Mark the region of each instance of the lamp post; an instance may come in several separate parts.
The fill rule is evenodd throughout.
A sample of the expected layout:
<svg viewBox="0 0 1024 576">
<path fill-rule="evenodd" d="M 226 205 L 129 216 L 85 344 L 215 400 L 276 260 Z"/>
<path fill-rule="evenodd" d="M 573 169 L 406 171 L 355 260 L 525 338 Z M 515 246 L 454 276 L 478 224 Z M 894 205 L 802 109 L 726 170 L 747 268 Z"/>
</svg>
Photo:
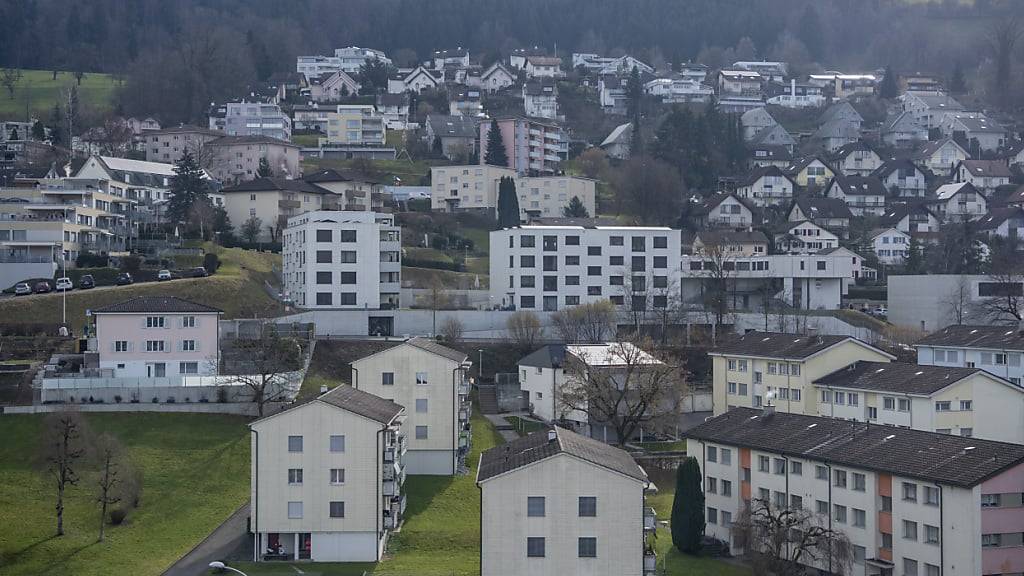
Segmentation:
<svg viewBox="0 0 1024 576">
<path fill-rule="evenodd" d="M 214 561 L 209 563 L 209 567 L 212 569 L 227 570 L 234 572 L 243 576 L 247 576 L 245 573 L 239 570 L 232 567 L 228 566 L 223 562 L 219 561 Z"/>
<path fill-rule="evenodd" d="M 479 357 L 478 370 L 478 374 L 481 381 L 482 383 L 483 370 L 483 366 L 482 357 L 484 350 L 482 349 L 478 349 Z"/>
</svg>

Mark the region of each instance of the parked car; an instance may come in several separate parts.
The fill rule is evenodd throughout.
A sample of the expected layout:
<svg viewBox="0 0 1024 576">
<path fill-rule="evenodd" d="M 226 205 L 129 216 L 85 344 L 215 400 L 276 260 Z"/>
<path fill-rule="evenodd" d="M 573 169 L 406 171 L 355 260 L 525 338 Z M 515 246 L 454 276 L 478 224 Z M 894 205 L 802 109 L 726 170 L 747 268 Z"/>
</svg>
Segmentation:
<svg viewBox="0 0 1024 576">
<path fill-rule="evenodd" d="M 875 316 L 887 316 L 888 312 L 887 307 L 883 306 L 880 306 L 872 311 Z"/>
<path fill-rule="evenodd" d="M 29 295 L 33 292 L 32 288 L 29 284 L 25 282 L 21 282 L 16 284 L 14 288 L 14 294 L 19 296 L 22 295 Z"/>
<path fill-rule="evenodd" d="M 95 287 L 95 281 L 94 277 L 90 274 L 86 274 L 81 277 L 79 281 L 79 289 L 90 289 Z"/>
<path fill-rule="evenodd" d="M 134 281 L 130 273 L 122 272 L 117 276 L 116 283 L 118 286 L 127 285 L 133 284 Z"/>
<path fill-rule="evenodd" d="M 48 281 L 41 281 L 36 284 L 33 291 L 37 294 L 41 294 L 48 293 L 52 291 L 52 287 Z"/>
<path fill-rule="evenodd" d="M 204 267 L 200 266 L 192 269 L 191 272 L 191 277 L 196 278 L 206 277 L 210 275 Z"/>
<path fill-rule="evenodd" d="M 73 290 L 74 285 L 71 279 L 67 277 L 62 277 L 57 279 L 56 284 L 56 290 L 58 291 Z"/>
<path fill-rule="evenodd" d="M 160 281 L 167 281 L 172 279 L 172 275 L 170 271 L 166 269 L 158 271 L 157 280 Z"/>
</svg>

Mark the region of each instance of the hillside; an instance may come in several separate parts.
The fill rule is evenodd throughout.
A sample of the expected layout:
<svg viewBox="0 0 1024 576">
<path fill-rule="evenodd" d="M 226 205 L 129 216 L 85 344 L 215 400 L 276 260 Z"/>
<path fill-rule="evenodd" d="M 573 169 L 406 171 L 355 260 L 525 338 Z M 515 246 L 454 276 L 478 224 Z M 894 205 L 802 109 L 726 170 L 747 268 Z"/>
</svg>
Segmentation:
<svg viewBox="0 0 1024 576">
<path fill-rule="evenodd" d="M 0 87 L 0 120 L 11 120 L 24 121 L 31 117 L 38 118 L 45 123 L 49 121 L 54 105 L 66 97 L 67 90 L 76 83 L 74 76 L 66 72 L 59 72 L 54 80 L 52 72 L 47 70 L 22 70 L 22 77 L 15 87 L 13 97 L 5 87 Z M 114 91 L 119 82 L 112 76 L 106 74 L 88 73 L 83 78 L 78 90 L 80 104 L 85 112 L 105 113 L 111 110 Z"/>
</svg>

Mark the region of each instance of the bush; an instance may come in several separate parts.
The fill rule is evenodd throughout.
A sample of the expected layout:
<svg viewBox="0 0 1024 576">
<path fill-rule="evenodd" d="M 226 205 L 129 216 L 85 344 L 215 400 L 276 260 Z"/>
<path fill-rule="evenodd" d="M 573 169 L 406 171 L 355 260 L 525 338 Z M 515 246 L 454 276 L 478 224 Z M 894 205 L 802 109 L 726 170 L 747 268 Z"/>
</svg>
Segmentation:
<svg viewBox="0 0 1024 576">
<path fill-rule="evenodd" d="M 137 256 L 126 256 L 121 258 L 120 266 L 121 270 L 131 273 L 137 273 L 141 267 L 142 259 Z"/>
<path fill-rule="evenodd" d="M 127 510 L 123 508 L 117 508 L 110 511 L 110 524 L 116 526 L 121 525 L 125 520 L 128 514 Z"/>
<path fill-rule="evenodd" d="M 227 389 L 223 387 L 218 387 L 216 391 L 216 399 L 218 403 L 226 403 L 228 395 L 227 393 Z"/>
<path fill-rule="evenodd" d="M 422 260 L 411 258 L 404 258 L 402 262 L 402 266 L 412 267 L 447 270 L 458 272 L 465 270 L 463 266 L 460 262 L 448 262 L 433 260 Z"/>
<path fill-rule="evenodd" d="M 169 396 L 166 401 L 166 403 L 175 403 L 176 401 L 175 397 L 173 396 Z"/>
<path fill-rule="evenodd" d="M 209 274 L 215 274 L 220 265 L 220 261 L 218 255 L 214 253 L 205 253 L 203 260 L 203 265 Z"/>
<path fill-rule="evenodd" d="M 119 395 L 115 395 L 114 397 L 114 401 L 119 404 L 122 402 L 122 396 Z"/>
<path fill-rule="evenodd" d="M 106 255 L 95 254 L 90 252 L 82 252 L 76 259 L 76 268 L 103 267 L 107 267 L 109 263 L 109 257 Z"/>
<path fill-rule="evenodd" d="M 152 403 L 156 404 L 159 403 L 159 398 L 157 397 L 153 397 L 152 399 Z"/>
</svg>

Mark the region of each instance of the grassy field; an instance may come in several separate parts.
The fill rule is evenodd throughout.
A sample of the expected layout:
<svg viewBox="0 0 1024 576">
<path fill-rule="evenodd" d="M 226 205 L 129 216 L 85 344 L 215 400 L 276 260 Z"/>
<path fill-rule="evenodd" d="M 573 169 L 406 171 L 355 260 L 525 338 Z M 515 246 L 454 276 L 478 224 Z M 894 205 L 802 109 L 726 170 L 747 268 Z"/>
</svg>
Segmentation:
<svg viewBox="0 0 1024 576">
<path fill-rule="evenodd" d="M 67 293 L 67 317 L 70 324 L 77 333 L 85 322 L 85 310 L 95 308 L 140 296 L 174 296 L 223 309 L 226 318 L 276 315 L 283 311 L 278 303 L 271 298 L 263 288 L 263 282 L 271 278 L 271 266 L 280 263 L 280 255 L 261 253 L 234 248 L 216 247 L 208 244 L 206 249 L 219 253 L 222 265 L 215 275 L 206 278 L 184 279 L 161 283 L 140 283 L 134 285 L 81 291 L 77 290 Z M 12 323 L 60 323 L 62 311 L 62 294 L 53 293 L 23 298 L 7 298 L 0 301 L 0 318 Z"/>
<path fill-rule="evenodd" d="M 403 287 L 416 288 L 429 288 L 433 282 L 438 281 L 447 289 L 477 289 L 486 290 L 489 285 L 489 277 L 485 274 L 462 272 L 425 268 L 409 267 L 403 266 L 401 270 Z M 476 279 L 479 279 L 479 287 L 476 286 Z"/>
<path fill-rule="evenodd" d="M 25 121 L 32 116 L 47 122 L 55 104 L 62 99 L 62 94 L 77 82 L 71 73 L 59 72 L 55 81 L 51 71 L 39 70 L 22 70 L 22 78 L 15 87 L 13 97 L 4 87 L 0 93 L 0 120 L 12 120 Z M 118 87 L 118 81 L 109 75 L 88 73 L 84 76 L 78 90 L 79 100 L 85 107 L 99 111 L 107 111 L 111 109 L 114 90 Z"/>
<path fill-rule="evenodd" d="M 392 177 L 396 176 L 400 178 L 402 185 L 415 186 L 420 185 L 422 179 L 429 174 L 431 165 L 442 165 L 447 163 L 434 160 L 428 161 L 424 160 L 412 161 L 405 159 L 397 159 L 395 160 L 375 160 L 372 164 L 376 170 L 383 178 L 385 184 L 394 184 Z M 342 170 L 351 169 L 354 161 L 341 159 L 324 159 L 310 158 L 303 161 L 303 171 L 309 173 L 323 169 L 332 168 Z"/>
<path fill-rule="evenodd" d="M 6 576 L 50 574 L 85 576 L 119 574 L 158 575 L 214 529 L 248 498 L 249 435 L 244 418 L 231 416 L 170 414 L 91 414 L 86 417 L 92 431 L 114 433 L 127 447 L 133 460 L 143 471 L 142 506 L 130 514 L 125 525 L 108 528 L 104 543 L 97 543 L 98 510 L 95 503 L 95 477 L 85 474 L 77 487 L 68 489 L 65 514 L 66 536 L 55 538 L 54 493 L 53 483 L 30 466 L 43 417 L 11 414 L 0 419 L 0 487 L 0 572 Z"/>
</svg>

